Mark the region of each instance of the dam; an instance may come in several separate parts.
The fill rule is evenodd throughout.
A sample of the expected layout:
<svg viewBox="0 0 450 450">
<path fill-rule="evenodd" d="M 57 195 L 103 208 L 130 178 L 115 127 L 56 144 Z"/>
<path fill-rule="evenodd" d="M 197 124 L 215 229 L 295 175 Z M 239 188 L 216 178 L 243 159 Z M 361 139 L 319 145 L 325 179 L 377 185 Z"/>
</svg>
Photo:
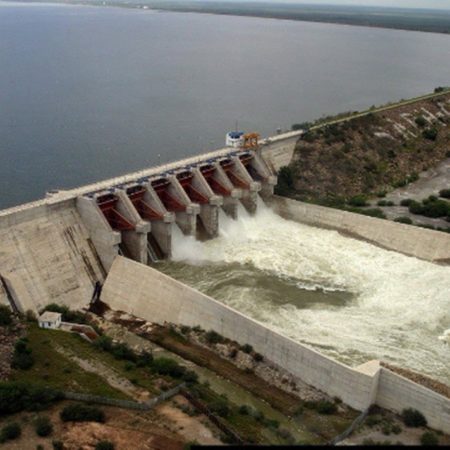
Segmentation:
<svg viewBox="0 0 450 450">
<path fill-rule="evenodd" d="M 227 148 L 68 191 L 51 191 L 45 199 L 0 212 L 0 301 L 20 312 L 39 311 L 49 303 L 61 303 L 75 309 L 89 306 L 99 282 L 103 287 L 101 299 L 111 307 L 159 323 L 169 322 L 212 329 L 243 344 L 249 343 L 267 359 L 312 386 L 362 411 L 374 403 L 397 412 L 410 406 L 422 411 L 431 426 L 450 432 L 450 399 L 384 368 L 378 360 L 386 358 L 431 374 L 448 383 L 448 349 L 437 337 L 449 327 L 447 287 L 449 282 L 450 236 L 443 233 L 308 204 L 272 195 L 278 169 L 289 163 L 301 131 L 274 136 L 242 149 Z"/>
</svg>

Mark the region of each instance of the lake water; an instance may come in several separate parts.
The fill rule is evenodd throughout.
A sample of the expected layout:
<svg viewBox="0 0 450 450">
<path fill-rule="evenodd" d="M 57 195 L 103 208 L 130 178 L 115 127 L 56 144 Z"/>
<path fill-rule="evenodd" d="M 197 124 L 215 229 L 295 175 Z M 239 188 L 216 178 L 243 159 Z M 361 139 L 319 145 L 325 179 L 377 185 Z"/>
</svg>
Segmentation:
<svg viewBox="0 0 450 450">
<path fill-rule="evenodd" d="M 240 128 L 259 131 L 263 135 L 273 134 L 278 126 L 287 129 L 294 123 L 348 110 L 358 110 L 377 104 L 427 93 L 439 85 L 448 85 L 450 70 L 450 36 L 443 35 L 268 19 L 157 12 L 116 8 L 57 5 L 26 5 L 0 2 L 0 208 L 39 198 L 49 189 L 76 186 L 223 146 L 225 133 L 238 122 Z"/>
</svg>

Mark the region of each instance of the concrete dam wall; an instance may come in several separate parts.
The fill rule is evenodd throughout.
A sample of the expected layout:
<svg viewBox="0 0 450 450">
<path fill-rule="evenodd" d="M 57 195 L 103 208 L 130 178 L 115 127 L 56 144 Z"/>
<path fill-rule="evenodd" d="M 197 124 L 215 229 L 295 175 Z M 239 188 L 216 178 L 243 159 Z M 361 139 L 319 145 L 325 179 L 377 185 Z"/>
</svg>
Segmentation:
<svg viewBox="0 0 450 450">
<path fill-rule="evenodd" d="M 254 212 L 258 193 L 264 197 L 271 196 L 276 182 L 275 170 L 290 161 L 300 132 L 290 132 L 260 141 L 259 151 L 238 151 L 230 147 L 67 191 L 54 191 L 41 200 L 0 211 L 0 302 L 23 312 L 30 310 L 37 312 L 51 302 L 63 303 L 73 308 L 85 307 L 91 299 L 96 281 L 102 282 L 117 255 L 121 254 L 144 264 L 171 256 L 172 228 L 176 224 L 186 236 L 200 233 L 209 238 L 216 236 L 218 228 L 218 209 L 222 208 L 231 217 L 236 217 L 238 201 L 250 212 Z"/>
<path fill-rule="evenodd" d="M 52 204 L 44 203 L 9 214 L 0 213 L 0 299 L 2 303 L 10 305 L 21 312 L 28 310 L 39 311 L 46 305 L 53 302 L 61 303 L 74 308 L 85 306 L 90 300 L 95 282 L 103 280 L 106 274 L 101 264 L 97 253 L 78 213 L 73 200 Z"/>
</svg>

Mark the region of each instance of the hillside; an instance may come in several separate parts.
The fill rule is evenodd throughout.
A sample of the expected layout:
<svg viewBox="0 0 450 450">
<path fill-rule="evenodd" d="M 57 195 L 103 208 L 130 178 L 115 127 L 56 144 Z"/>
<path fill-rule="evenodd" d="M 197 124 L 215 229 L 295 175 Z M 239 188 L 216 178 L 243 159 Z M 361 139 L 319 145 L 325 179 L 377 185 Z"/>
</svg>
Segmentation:
<svg viewBox="0 0 450 450">
<path fill-rule="evenodd" d="M 342 122 L 318 127 L 312 127 L 298 141 L 291 164 L 281 172 L 278 193 L 298 199 L 328 203 L 362 194 L 376 195 L 407 184 L 417 179 L 420 172 L 436 165 L 450 155 L 450 92 L 442 95 L 388 109 L 383 109 Z"/>
</svg>

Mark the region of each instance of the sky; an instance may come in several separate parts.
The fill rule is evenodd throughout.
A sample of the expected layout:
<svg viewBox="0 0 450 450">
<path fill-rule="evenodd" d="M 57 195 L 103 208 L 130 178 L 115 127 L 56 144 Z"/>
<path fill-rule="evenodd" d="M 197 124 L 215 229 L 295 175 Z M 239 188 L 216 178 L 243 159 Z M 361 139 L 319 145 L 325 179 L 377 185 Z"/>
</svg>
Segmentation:
<svg viewBox="0 0 450 450">
<path fill-rule="evenodd" d="M 286 3 L 309 4 L 328 4 L 345 5 L 368 6 L 399 7 L 412 8 L 444 9 L 450 10 L 450 0 L 280 0 L 280 2 Z M 275 1 L 273 0 L 243 0 L 246 1 Z M 222 1 L 237 1 L 235 0 L 219 0 Z"/>
</svg>

